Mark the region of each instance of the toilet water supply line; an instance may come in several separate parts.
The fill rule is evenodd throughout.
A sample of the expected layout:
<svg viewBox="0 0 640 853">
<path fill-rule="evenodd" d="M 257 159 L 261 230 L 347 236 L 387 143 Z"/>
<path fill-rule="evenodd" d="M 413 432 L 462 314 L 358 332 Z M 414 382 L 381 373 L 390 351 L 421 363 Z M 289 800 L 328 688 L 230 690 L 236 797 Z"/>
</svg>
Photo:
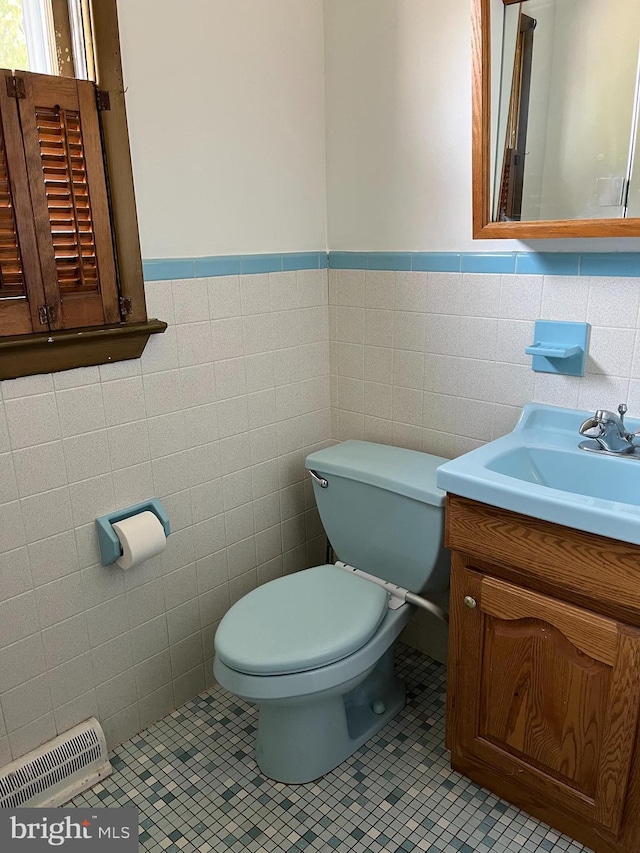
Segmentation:
<svg viewBox="0 0 640 853">
<path fill-rule="evenodd" d="M 404 603 L 408 603 L 427 611 L 446 624 L 449 624 L 449 616 L 441 607 L 416 594 L 382 579 L 358 569 L 340 561 L 336 561 L 335 565 L 340 568 L 384 588 L 390 596 L 388 605 L 390 609 L 399 609 Z"/>
</svg>

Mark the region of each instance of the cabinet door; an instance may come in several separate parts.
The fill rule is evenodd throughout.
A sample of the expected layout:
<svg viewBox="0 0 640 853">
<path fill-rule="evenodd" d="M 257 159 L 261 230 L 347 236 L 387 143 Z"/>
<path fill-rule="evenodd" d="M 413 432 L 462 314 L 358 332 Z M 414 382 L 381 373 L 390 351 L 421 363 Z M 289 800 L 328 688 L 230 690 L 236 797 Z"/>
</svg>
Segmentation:
<svg viewBox="0 0 640 853">
<path fill-rule="evenodd" d="M 602 616 L 468 569 L 460 555 L 454 555 L 452 577 L 450 671 L 448 709 L 448 739 L 454 765 L 466 773 L 469 759 L 476 769 L 474 778 L 495 790 L 483 769 L 507 782 L 498 793 L 539 814 L 547 802 L 556 812 L 561 809 L 611 839 L 620 837 L 640 705 L 640 632 Z M 509 792 L 524 794 L 525 799 L 509 796 Z"/>
</svg>

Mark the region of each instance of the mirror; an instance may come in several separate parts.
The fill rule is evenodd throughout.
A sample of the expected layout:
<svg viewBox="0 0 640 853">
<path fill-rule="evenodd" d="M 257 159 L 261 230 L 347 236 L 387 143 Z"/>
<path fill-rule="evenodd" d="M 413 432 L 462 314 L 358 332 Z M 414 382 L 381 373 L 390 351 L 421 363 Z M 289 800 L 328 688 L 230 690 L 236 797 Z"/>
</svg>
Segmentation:
<svg viewBox="0 0 640 853">
<path fill-rule="evenodd" d="M 640 236 L 640 51 L 640 2 L 630 0 L 473 0 L 473 205 L 475 238 L 597 237 Z"/>
</svg>

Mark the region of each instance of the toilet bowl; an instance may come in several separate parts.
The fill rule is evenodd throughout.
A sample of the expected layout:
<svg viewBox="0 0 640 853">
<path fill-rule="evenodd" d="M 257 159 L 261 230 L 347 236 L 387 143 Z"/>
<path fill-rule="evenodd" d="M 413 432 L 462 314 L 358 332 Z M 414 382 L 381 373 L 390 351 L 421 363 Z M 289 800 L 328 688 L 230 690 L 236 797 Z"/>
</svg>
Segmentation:
<svg viewBox="0 0 640 853">
<path fill-rule="evenodd" d="M 214 674 L 220 686 L 259 707 L 255 761 L 266 776 L 288 784 L 310 782 L 333 769 L 367 741 L 405 706 L 405 688 L 394 672 L 394 644 L 416 609 L 391 592 L 398 588 L 426 594 L 448 588 L 448 558 L 443 546 L 443 493 L 435 485 L 435 469 L 445 460 L 426 454 L 365 442 L 349 441 L 311 454 L 305 463 L 312 475 L 319 512 L 336 553 L 349 564 L 315 566 L 272 581 L 248 593 L 228 611 L 216 632 Z"/>
</svg>

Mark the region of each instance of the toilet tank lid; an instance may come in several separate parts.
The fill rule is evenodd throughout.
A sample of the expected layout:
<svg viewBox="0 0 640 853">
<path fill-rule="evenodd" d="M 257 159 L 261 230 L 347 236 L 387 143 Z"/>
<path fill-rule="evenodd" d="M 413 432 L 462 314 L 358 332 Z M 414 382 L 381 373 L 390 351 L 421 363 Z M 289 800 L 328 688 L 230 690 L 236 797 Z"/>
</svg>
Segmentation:
<svg viewBox="0 0 640 853">
<path fill-rule="evenodd" d="M 446 492 L 436 486 L 436 469 L 448 460 L 442 457 L 407 449 L 358 440 L 348 440 L 333 446 L 313 452 L 306 459 L 306 468 L 327 476 L 334 475 L 368 484 L 439 507 L 444 505 Z"/>
</svg>

